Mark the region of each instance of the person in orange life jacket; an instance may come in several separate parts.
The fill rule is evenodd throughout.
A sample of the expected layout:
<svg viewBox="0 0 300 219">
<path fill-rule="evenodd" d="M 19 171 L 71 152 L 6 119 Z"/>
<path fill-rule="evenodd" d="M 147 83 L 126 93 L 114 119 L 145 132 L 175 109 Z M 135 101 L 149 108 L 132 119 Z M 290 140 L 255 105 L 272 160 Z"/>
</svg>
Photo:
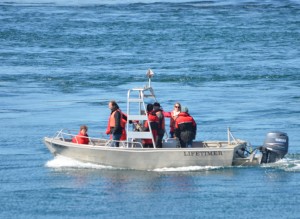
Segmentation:
<svg viewBox="0 0 300 219">
<path fill-rule="evenodd" d="M 164 116 L 163 111 L 161 108 L 159 103 L 157 102 L 156 101 L 153 105 L 153 110 L 158 118 L 159 120 L 158 133 L 156 143 L 156 147 L 158 148 L 162 148 L 162 143 L 163 137 L 165 133 L 165 120 Z"/>
<path fill-rule="evenodd" d="M 122 134 L 120 140 L 121 141 L 125 141 L 127 138 L 126 132 L 125 125 L 127 121 L 127 115 L 122 112 L 121 111 L 122 117 L 122 123 L 124 123 L 124 129 L 122 129 Z M 111 131 L 110 125 L 110 121 L 108 121 L 106 132 L 106 134 L 110 134 L 110 139 L 113 139 L 113 135 L 109 132 L 111 132 L 110 129 Z"/>
<path fill-rule="evenodd" d="M 177 140 L 177 144 L 178 148 L 179 146 L 184 148 L 187 147 L 192 147 L 192 143 L 196 136 L 196 134 L 197 126 L 195 121 L 192 116 L 189 115 L 187 107 L 182 107 L 181 113 L 179 113 L 178 117 L 175 122 L 175 135 Z"/>
<path fill-rule="evenodd" d="M 108 105 L 108 106 L 111 111 L 111 112 L 108 123 L 109 123 L 108 128 L 106 131 L 106 134 L 112 134 L 112 139 L 116 141 L 115 144 L 116 147 L 119 147 L 119 142 L 125 129 L 125 124 L 123 119 L 122 118 L 122 113 L 118 105 L 115 101 L 110 101 Z"/>
<path fill-rule="evenodd" d="M 174 138 L 175 122 L 175 121 L 177 118 L 181 110 L 181 104 L 177 102 L 176 102 L 174 106 L 174 107 L 173 111 L 169 112 L 164 112 L 164 116 L 168 118 L 170 118 L 170 137 L 173 138 Z"/>
<path fill-rule="evenodd" d="M 79 132 L 72 140 L 73 143 L 82 144 L 89 144 L 89 140 L 87 132 L 88 128 L 86 125 L 82 125 L 81 127 L 80 125 L 80 130 Z"/>
<path fill-rule="evenodd" d="M 150 131 L 149 125 L 148 122 L 149 121 L 152 132 L 153 138 L 156 143 L 159 120 L 155 113 L 154 111 L 153 113 L 153 105 L 148 103 L 147 108 L 148 121 L 146 121 L 143 127 L 143 131 Z M 152 139 L 143 139 L 142 141 L 144 149 L 145 148 L 153 148 L 153 144 Z"/>
</svg>

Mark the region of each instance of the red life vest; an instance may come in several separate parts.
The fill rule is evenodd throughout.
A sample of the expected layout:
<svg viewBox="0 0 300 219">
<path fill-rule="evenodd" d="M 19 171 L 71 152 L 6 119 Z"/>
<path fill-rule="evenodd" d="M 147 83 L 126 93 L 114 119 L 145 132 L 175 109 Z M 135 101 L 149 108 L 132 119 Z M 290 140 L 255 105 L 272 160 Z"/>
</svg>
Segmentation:
<svg viewBox="0 0 300 219">
<path fill-rule="evenodd" d="M 181 112 L 175 122 L 175 136 L 180 139 L 180 141 L 184 142 L 185 143 L 192 141 L 196 137 L 196 133 L 197 127 L 196 123 L 193 118 L 188 113 L 182 112 Z"/>
<path fill-rule="evenodd" d="M 87 134 L 85 135 L 81 134 L 81 132 L 79 132 L 78 135 L 75 136 L 72 140 L 73 143 L 82 144 L 89 144 L 89 139 Z"/>
<path fill-rule="evenodd" d="M 149 114 L 148 112 L 148 119 L 150 123 L 152 132 L 152 135 L 155 142 L 156 142 L 157 136 L 158 134 L 157 130 L 158 132 L 159 119 L 156 115 L 156 114 L 150 112 Z M 153 144 L 152 139 L 143 139 L 142 142 L 144 144 Z M 149 125 L 147 120 L 144 125 L 144 131 L 150 131 Z"/>
<path fill-rule="evenodd" d="M 122 134 L 120 140 L 123 141 L 127 140 L 127 138 L 126 129 L 124 129 L 126 128 L 122 129 Z"/>
<path fill-rule="evenodd" d="M 193 127 L 197 125 L 196 124 L 193 118 L 194 117 L 191 117 L 188 113 L 182 112 L 180 113 L 179 113 L 178 117 L 175 122 L 175 127 L 176 129 L 179 128 L 180 124 L 187 123 L 191 123 L 191 124 Z"/>
<path fill-rule="evenodd" d="M 123 129 L 124 129 L 127 121 L 123 118 L 123 112 L 122 114 L 121 110 L 117 109 L 119 110 L 116 110 L 112 113 L 111 114 L 108 121 L 106 132 L 106 134 L 109 134 L 110 132 L 111 127 L 115 127 L 116 122 L 115 119 L 114 114 L 115 116 L 116 111 L 119 111 L 121 115 L 120 118 L 120 124 Z M 126 116 L 125 113 L 124 115 Z"/>
<path fill-rule="evenodd" d="M 114 116 L 117 111 L 120 112 L 120 120 L 120 124 L 122 128 L 125 128 L 126 120 L 124 120 L 122 115 L 123 113 L 122 114 L 121 110 L 118 109 L 116 110 L 112 113 L 111 114 L 109 118 L 109 126 L 111 127 L 115 127 L 116 121 L 115 122 L 115 118 Z"/>
</svg>

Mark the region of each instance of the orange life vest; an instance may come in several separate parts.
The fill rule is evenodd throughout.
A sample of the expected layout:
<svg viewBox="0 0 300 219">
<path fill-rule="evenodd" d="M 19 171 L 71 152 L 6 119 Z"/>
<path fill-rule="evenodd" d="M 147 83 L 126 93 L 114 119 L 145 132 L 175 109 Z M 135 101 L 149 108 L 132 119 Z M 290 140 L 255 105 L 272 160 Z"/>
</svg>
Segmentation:
<svg viewBox="0 0 300 219">
<path fill-rule="evenodd" d="M 115 127 L 116 121 L 115 122 L 115 118 L 114 116 L 117 111 L 120 112 L 120 124 L 122 128 L 125 128 L 126 120 L 124 119 L 123 118 L 121 110 L 117 109 L 119 110 L 116 110 L 112 113 L 111 114 L 109 120 L 109 127 Z"/>
<path fill-rule="evenodd" d="M 115 116 L 116 111 L 119 111 L 121 114 L 120 124 L 122 128 L 122 134 L 120 140 L 126 140 L 127 138 L 126 132 L 125 128 L 127 120 L 124 117 L 124 116 L 127 117 L 124 113 L 120 112 L 122 111 L 118 109 L 118 110 L 114 111 L 110 116 L 108 122 L 106 132 L 106 134 L 110 134 L 111 132 L 111 127 L 115 127 L 115 119 L 114 114 Z M 110 135 L 110 139 L 112 139 L 112 135 Z"/>
</svg>

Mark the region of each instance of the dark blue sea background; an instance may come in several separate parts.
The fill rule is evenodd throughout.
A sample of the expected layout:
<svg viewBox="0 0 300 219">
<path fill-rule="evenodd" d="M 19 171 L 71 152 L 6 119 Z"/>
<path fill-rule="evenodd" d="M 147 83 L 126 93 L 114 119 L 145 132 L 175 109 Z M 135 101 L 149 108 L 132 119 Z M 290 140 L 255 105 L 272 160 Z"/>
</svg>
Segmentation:
<svg viewBox="0 0 300 219">
<path fill-rule="evenodd" d="M 228 0 L 196 1 L 98 0 L 74 1 L 58 0 L 0 0 L 0 162 L 0 218 L 153 218 L 300 218 L 300 5 L 300 1 L 284 0 Z M 177 100 L 187 107 L 198 124 L 197 140 L 227 140 L 226 128 L 230 127 L 235 137 L 249 141 L 254 146 L 262 145 L 267 132 L 275 130 L 286 132 L 290 139 L 289 153 L 283 160 L 274 164 L 255 167 L 188 167 L 144 171 L 126 170 L 84 163 L 61 157 L 54 158 L 43 143 L 43 136 L 53 136 L 59 129 L 66 128 L 77 132 L 80 125 L 88 124 L 90 137 L 103 137 L 109 114 L 107 103 L 114 98 L 125 112 L 127 89 L 147 85 L 146 72 L 150 67 L 155 73 L 152 84 L 159 101 L 166 111 L 170 111 Z"/>
</svg>

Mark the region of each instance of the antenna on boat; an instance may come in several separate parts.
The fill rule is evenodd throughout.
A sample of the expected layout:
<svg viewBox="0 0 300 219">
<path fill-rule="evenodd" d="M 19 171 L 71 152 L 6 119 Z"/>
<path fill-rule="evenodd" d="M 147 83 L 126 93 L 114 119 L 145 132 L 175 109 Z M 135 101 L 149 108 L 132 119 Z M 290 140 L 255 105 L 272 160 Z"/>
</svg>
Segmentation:
<svg viewBox="0 0 300 219">
<path fill-rule="evenodd" d="M 154 75 L 154 72 L 150 69 L 149 68 L 146 74 L 146 76 L 147 76 L 149 80 L 148 81 L 148 87 L 151 87 L 151 79 Z"/>
</svg>

